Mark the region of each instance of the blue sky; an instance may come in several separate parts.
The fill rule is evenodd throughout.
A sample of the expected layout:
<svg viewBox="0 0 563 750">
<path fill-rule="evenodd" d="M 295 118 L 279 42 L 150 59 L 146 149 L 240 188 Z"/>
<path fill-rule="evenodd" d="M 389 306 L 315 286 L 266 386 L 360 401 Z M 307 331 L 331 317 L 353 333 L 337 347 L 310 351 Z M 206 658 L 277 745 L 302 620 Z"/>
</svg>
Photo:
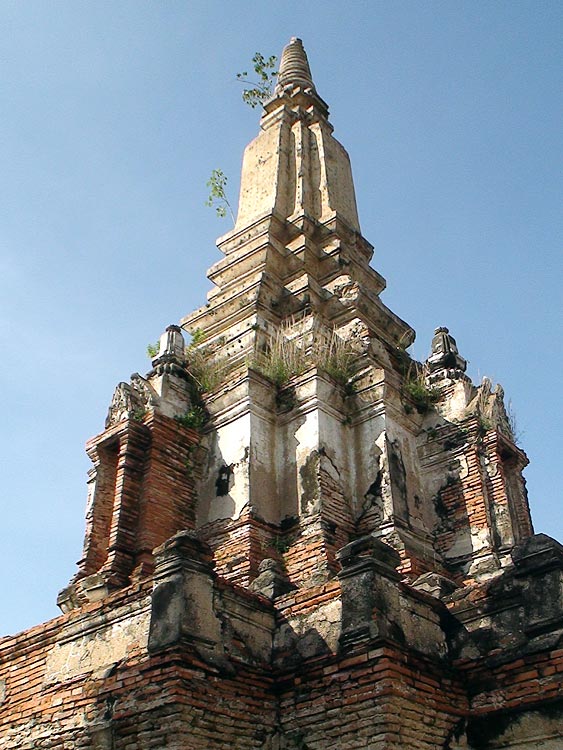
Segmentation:
<svg viewBox="0 0 563 750">
<path fill-rule="evenodd" d="M 236 72 L 247 69 L 253 53 L 278 54 L 293 34 L 304 39 L 318 91 L 329 103 L 336 136 L 351 154 L 362 232 L 377 248 L 372 264 L 389 282 L 382 300 L 418 331 L 412 354 L 424 360 L 436 325 L 449 325 L 475 381 L 485 375 L 502 384 L 512 404 L 531 463 L 526 472 L 535 529 L 563 539 L 561 508 L 562 389 L 561 322 L 561 100 L 559 84 L 563 6 L 560 2 L 318 1 L 281 2 L 70 1 L 4 0 L 0 5 L 2 75 L 0 81 L 0 342 L 4 354 L 0 375 L 4 423 L 0 438 L 0 578 L 4 592 L 0 633 L 14 632 L 56 615 L 55 597 L 72 575 L 81 553 L 88 461 L 82 448 L 87 438 L 101 431 L 115 385 L 133 372 L 147 372 L 146 346 L 167 326 L 206 301 L 206 269 L 219 258 L 214 239 L 230 227 L 204 206 L 210 170 L 220 167 L 229 177 L 230 194 L 236 203 L 242 149 L 257 133 L 259 114 L 242 105 Z"/>
</svg>

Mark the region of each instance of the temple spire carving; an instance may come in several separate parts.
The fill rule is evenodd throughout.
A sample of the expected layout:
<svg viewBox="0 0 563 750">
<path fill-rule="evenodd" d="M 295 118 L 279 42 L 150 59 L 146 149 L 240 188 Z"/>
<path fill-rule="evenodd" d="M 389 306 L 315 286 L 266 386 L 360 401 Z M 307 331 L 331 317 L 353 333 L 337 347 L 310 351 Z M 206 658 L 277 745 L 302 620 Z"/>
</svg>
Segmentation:
<svg viewBox="0 0 563 750">
<path fill-rule="evenodd" d="M 500 385 L 473 384 L 449 328 L 436 328 L 429 359 L 419 363 L 407 353 L 415 332 L 379 301 L 385 282 L 369 264 L 373 247 L 360 234 L 348 156 L 332 135 L 327 106 L 317 95 L 301 40 L 293 38 L 282 54 L 278 87 L 264 107 L 260 133 L 245 153 L 238 225 L 218 242 L 223 256 L 207 274 L 215 286 L 204 305 L 182 321 L 192 338 L 186 343 L 180 325 L 169 325 L 150 351 L 152 370 L 117 385 L 104 430 L 88 442 L 89 472 L 85 544 L 77 573 L 57 599 L 65 616 L 21 635 L 0 639 L 0 745 L 5 750 L 58 747 L 98 750 L 137 748 L 345 748 L 393 750 L 412 748 L 559 748 L 563 715 L 563 545 L 533 532 L 522 471 L 528 459 L 517 445 Z"/>
<path fill-rule="evenodd" d="M 333 128 L 328 119 L 328 106 L 316 92 L 305 50 L 300 40 L 294 37 L 283 51 L 278 79 L 273 98 L 265 103 L 260 135 L 247 147 L 244 155 L 238 213 L 235 231 L 240 231 L 266 215 L 293 222 L 304 216 L 323 224 L 337 217 L 353 231 L 360 232 L 352 174 L 348 154 L 342 146 L 332 135 Z"/>
<path fill-rule="evenodd" d="M 524 486 L 518 473 L 527 459 L 513 444 L 502 404 L 502 390 L 473 386 L 455 341 L 446 328 L 437 329 L 426 364 L 414 362 L 406 352 L 415 332 L 379 300 L 386 282 L 370 264 L 373 248 L 360 232 L 349 156 L 332 134 L 327 105 L 316 92 L 301 40 L 292 39 L 283 52 L 275 96 L 265 103 L 258 136 L 246 148 L 243 164 L 237 225 L 217 243 L 224 256 L 207 273 L 214 284 L 206 304 L 182 320 L 182 327 L 193 335 L 187 350 L 179 325 L 166 328 L 149 374 L 118 385 L 104 433 L 91 440 L 91 520 L 78 576 L 63 597 L 65 606 L 75 598 L 91 599 L 152 571 L 153 549 L 176 531 L 195 528 L 214 551 L 219 572 L 247 586 L 256 578 L 264 593 L 331 579 L 339 569 L 335 552 L 360 537 L 371 550 L 373 534 L 400 553 L 400 572 L 411 579 L 432 572 L 461 581 L 465 575 L 494 571 L 504 564 L 508 547 L 530 531 Z M 285 574 L 269 566 L 281 537 Z M 473 504 L 475 516 L 458 523 L 455 509 Z"/>
<path fill-rule="evenodd" d="M 286 87 L 300 86 L 305 89 L 309 88 L 314 91 L 315 89 L 307 56 L 301 39 L 293 37 L 283 51 L 281 58 L 277 84 L 275 90 L 276 94 L 280 95 Z"/>
</svg>

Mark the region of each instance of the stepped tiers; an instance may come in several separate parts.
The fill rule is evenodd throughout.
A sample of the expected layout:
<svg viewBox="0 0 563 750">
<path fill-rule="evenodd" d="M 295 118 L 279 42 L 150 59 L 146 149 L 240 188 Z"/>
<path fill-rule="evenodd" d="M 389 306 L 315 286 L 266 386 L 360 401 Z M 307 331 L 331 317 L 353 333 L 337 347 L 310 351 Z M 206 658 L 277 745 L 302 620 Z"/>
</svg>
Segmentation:
<svg viewBox="0 0 563 750">
<path fill-rule="evenodd" d="M 244 152 L 237 223 L 217 244 L 223 256 L 208 272 L 213 286 L 204 305 L 164 332 L 149 372 L 117 385 L 103 431 L 86 444 L 91 459 L 84 550 L 75 576 L 59 595 L 60 618 L 0 642 L 0 749 L 57 748 L 108 750 L 182 749 L 345 750 L 563 748 L 563 547 L 546 535 L 534 535 L 522 472 L 528 459 L 513 437 L 500 386 L 473 383 L 449 329 L 437 328 L 426 363 L 415 362 L 407 353 L 415 332 L 379 299 L 386 282 L 370 265 L 373 248 L 361 234 L 349 157 L 332 134 L 327 105 L 317 93 L 302 42 L 294 37 L 282 53 L 276 88 L 264 107 L 259 134 Z"/>
</svg>

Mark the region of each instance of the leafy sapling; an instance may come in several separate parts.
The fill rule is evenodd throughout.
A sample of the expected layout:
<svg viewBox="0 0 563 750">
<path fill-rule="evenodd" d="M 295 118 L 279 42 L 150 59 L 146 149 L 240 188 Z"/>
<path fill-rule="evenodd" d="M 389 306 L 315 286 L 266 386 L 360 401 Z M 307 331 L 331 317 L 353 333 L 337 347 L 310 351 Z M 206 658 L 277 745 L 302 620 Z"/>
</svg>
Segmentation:
<svg viewBox="0 0 563 750">
<path fill-rule="evenodd" d="M 228 210 L 233 221 L 235 224 L 235 218 L 226 192 L 227 176 L 219 169 L 213 169 L 210 178 L 206 184 L 210 191 L 206 204 L 208 207 L 215 207 L 216 213 L 218 217 L 223 218 L 226 216 Z"/>
<path fill-rule="evenodd" d="M 277 59 L 275 55 L 265 58 L 261 53 L 257 52 L 252 59 L 253 68 L 256 79 L 249 79 L 247 70 L 237 74 L 237 79 L 242 83 L 249 84 L 252 88 L 244 88 L 242 95 L 243 101 L 253 109 L 266 101 L 272 97 L 275 81 L 278 71 L 275 70 Z"/>
<path fill-rule="evenodd" d="M 251 107 L 255 108 L 272 97 L 275 81 L 278 71 L 275 70 L 277 58 L 274 54 L 267 58 L 257 51 L 252 60 L 255 79 L 249 79 L 247 70 L 237 74 L 237 79 L 242 83 L 249 84 L 251 88 L 244 88 L 242 95 L 243 101 Z M 206 184 L 210 191 L 206 205 L 214 208 L 218 217 L 224 218 L 229 211 L 234 224 L 236 220 L 226 193 L 227 178 L 221 169 L 214 169 Z"/>
<path fill-rule="evenodd" d="M 146 351 L 147 351 L 147 355 L 150 359 L 154 359 L 157 355 L 159 351 L 160 346 L 160 342 L 158 341 L 155 343 L 148 343 Z"/>
</svg>

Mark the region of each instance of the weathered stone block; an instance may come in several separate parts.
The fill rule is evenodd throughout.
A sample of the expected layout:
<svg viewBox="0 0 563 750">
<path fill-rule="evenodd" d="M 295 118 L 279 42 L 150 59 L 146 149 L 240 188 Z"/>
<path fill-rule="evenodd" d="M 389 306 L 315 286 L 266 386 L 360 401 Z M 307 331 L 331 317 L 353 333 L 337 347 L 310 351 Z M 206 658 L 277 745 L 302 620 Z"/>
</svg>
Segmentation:
<svg viewBox="0 0 563 750">
<path fill-rule="evenodd" d="M 191 644 L 207 658 L 214 660 L 221 658 L 221 627 L 213 607 L 214 581 L 212 554 L 209 546 L 200 541 L 193 532 L 180 532 L 155 550 L 155 570 L 148 649 L 151 653 L 167 648 Z"/>
</svg>

